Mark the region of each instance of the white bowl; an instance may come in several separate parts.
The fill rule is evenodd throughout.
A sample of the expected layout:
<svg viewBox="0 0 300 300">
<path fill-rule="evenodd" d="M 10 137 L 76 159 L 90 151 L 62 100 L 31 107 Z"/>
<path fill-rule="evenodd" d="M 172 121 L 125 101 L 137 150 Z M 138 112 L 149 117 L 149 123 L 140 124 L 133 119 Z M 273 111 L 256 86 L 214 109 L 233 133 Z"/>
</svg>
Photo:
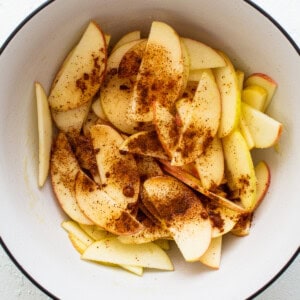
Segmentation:
<svg viewBox="0 0 300 300">
<path fill-rule="evenodd" d="M 231 1 L 155 0 L 149 1 L 123 0 L 65 0 L 50 2 L 36 12 L 20 26 L 3 49 L 0 58 L 0 97 L 1 101 L 0 152 L 0 187 L 1 193 L 0 230 L 3 245 L 21 268 L 48 294 L 63 299 L 95 299 L 103 296 L 142 299 L 184 299 L 188 294 L 211 299 L 239 299 L 251 296 L 264 286 L 288 263 L 299 247 L 300 228 L 298 224 L 300 208 L 299 195 L 300 145 L 299 141 L 300 119 L 298 115 L 300 110 L 300 92 L 298 78 L 300 67 L 299 48 L 273 23 L 247 1 Z M 247 73 L 262 72 L 270 75 L 278 82 L 279 87 L 268 112 L 285 125 L 278 153 L 272 149 L 255 152 L 256 159 L 265 159 L 271 167 L 272 177 L 271 186 L 266 198 L 255 215 L 250 236 L 243 238 L 227 237 L 224 242 L 221 269 L 214 272 L 198 264 L 186 264 L 178 254 L 173 253 L 176 272 L 146 272 L 142 278 L 128 274 L 121 270 L 104 267 L 81 261 L 69 242 L 59 223 L 66 218 L 55 201 L 49 182 L 40 190 L 37 186 L 37 125 L 33 82 L 38 79 L 48 90 L 52 79 L 63 58 L 80 35 L 90 19 L 95 19 L 107 33 L 112 33 L 112 44 L 124 33 L 134 29 L 142 29 L 146 35 L 152 20 L 162 20 L 173 26 L 181 35 L 195 38 L 225 51 L 231 58 L 236 66 Z"/>
</svg>

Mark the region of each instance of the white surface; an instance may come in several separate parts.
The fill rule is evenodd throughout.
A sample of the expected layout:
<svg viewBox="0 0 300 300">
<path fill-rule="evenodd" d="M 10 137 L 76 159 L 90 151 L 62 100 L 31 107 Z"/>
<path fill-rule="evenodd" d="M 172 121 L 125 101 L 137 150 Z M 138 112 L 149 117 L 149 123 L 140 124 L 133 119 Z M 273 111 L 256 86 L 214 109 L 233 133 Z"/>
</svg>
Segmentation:
<svg viewBox="0 0 300 300">
<path fill-rule="evenodd" d="M 5 300 L 8 299 L 49 299 L 38 289 L 26 278 L 20 272 L 13 264 L 2 249 L 0 247 L 0 298 Z M 298 13 L 300 10 L 300 2 L 297 0 L 256 0 L 255 2 L 265 9 L 269 13 L 286 29 L 296 42 L 300 46 L 300 29 L 298 17 Z M 24 1 L 10 0 L 0 0 L 0 44 L 2 44 L 9 34 L 31 11 L 40 5 L 44 1 L 36 0 L 28 0 Z M 290 267 L 274 284 L 258 297 L 258 299 L 299 299 L 300 291 L 300 260 L 299 257 Z"/>
</svg>

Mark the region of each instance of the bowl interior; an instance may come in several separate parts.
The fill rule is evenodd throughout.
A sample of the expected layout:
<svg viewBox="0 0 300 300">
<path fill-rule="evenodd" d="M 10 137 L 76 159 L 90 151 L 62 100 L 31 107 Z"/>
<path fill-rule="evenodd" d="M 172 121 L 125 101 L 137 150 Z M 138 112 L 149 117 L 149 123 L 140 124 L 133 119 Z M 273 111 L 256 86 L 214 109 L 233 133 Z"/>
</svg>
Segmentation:
<svg viewBox="0 0 300 300">
<path fill-rule="evenodd" d="M 225 298 L 238 299 L 248 297 L 269 281 L 287 262 L 298 247 L 300 233 L 297 217 L 300 208 L 298 199 L 300 192 L 297 175 L 300 167 L 299 157 L 300 147 L 298 141 L 300 126 L 298 114 L 300 93 L 297 80 L 300 67 L 299 55 L 279 29 L 248 3 L 243 1 L 205 1 L 181 0 L 150 1 L 92 0 L 86 1 L 67 0 L 52 2 L 28 21 L 12 39 L 0 57 L 1 115 L 0 138 L 0 180 L 1 198 L 0 223 L 1 237 L 11 253 L 30 275 L 52 294 L 63 299 L 86 297 L 91 299 L 100 293 L 120 297 L 126 293 L 133 298 L 163 296 L 167 299 L 184 296 L 188 290 L 215 298 L 221 295 Z M 173 249 L 171 254 L 176 268 L 176 272 L 146 272 L 141 279 L 121 270 L 104 267 L 81 261 L 59 224 L 66 218 L 56 202 L 49 183 L 42 189 L 37 188 L 37 124 L 33 82 L 39 80 L 48 92 L 52 80 L 62 60 L 77 40 L 90 19 L 96 20 L 104 31 L 111 34 L 113 43 L 130 30 L 141 29 L 144 35 L 148 34 L 152 20 L 162 20 L 173 26 L 180 35 L 194 38 L 226 52 L 238 68 L 249 74 L 254 71 L 268 74 L 278 82 L 279 87 L 268 112 L 285 125 L 278 152 L 273 149 L 255 151 L 255 161 L 263 159 L 270 165 L 272 176 L 271 187 L 265 200 L 255 215 L 250 236 L 243 238 L 227 236 L 224 240 L 222 262 L 220 271 L 212 271 L 196 263 L 187 265 L 178 253 L 177 249 Z"/>
</svg>

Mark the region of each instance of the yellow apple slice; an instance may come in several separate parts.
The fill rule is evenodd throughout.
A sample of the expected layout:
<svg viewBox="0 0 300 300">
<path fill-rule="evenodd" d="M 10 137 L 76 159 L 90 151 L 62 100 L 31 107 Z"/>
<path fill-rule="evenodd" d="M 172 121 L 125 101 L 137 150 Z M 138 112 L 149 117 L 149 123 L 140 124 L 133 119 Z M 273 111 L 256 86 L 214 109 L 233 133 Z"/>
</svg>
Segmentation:
<svg viewBox="0 0 300 300">
<path fill-rule="evenodd" d="M 260 86 L 256 85 L 249 85 L 242 90 L 242 94 L 241 97 L 242 101 L 246 103 L 252 107 L 258 110 L 263 111 L 265 106 L 266 100 L 268 95 L 266 90 Z"/>
<path fill-rule="evenodd" d="M 99 186 L 81 171 L 77 174 L 75 190 L 76 192 L 76 199 L 79 206 L 84 213 L 95 224 L 114 234 L 119 235 L 134 234 L 142 229 L 142 225 L 116 202 L 109 195 L 99 188 Z"/>
<path fill-rule="evenodd" d="M 255 172 L 252 159 L 251 154 L 245 141 L 243 137 L 239 131 L 236 130 L 224 138 L 223 139 L 223 146 L 226 168 L 226 170 L 229 187 L 232 191 L 239 191 L 239 197 L 241 202 L 246 210 L 251 211 L 255 205 L 256 189 L 256 179 Z"/>
<path fill-rule="evenodd" d="M 169 231 L 180 250 L 186 261 L 195 261 L 200 258 L 209 246 L 211 239 L 211 224 L 206 211 L 199 199 L 189 188 L 175 178 L 168 176 L 157 176 L 146 180 L 143 185 L 142 200 L 146 207 L 151 207 L 156 213 L 156 215 L 162 223 Z"/>
<path fill-rule="evenodd" d="M 164 106 L 169 109 L 181 94 L 184 84 L 184 67 L 181 44 L 178 34 L 168 25 L 162 22 L 154 21 L 151 26 L 146 48 L 142 60 L 141 64 L 134 87 L 130 106 L 128 111 L 129 117 L 133 120 L 140 122 L 147 122 L 152 121 L 153 117 L 152 105 L 154 101 L 158 101 Z"/>
<path fill-rule="evenodd" d="M 200 81 L 204 69 L 198 69 L 194 70 L 190 70 L 189 74 L 188 81 L 198 81 L 196 82 Z"/>
<path fill-rule="evenodd" d="M 236 75 L 238 84 L 238 88 L 241 92 L 242 91 L 244 82 L 244 78 L 245 76 L 244 72 L 240 70 L 236 70 Z"/>
<path fill-rule="evenodd" d="M 181 167 L 172 166 L 169 162 L 161 160 L 160 161 L 163 165 L 163 169 L 168 173 L 178 179 L 184 183 L 188 186 L 209 198 L 212 203 L 214 203 L 219 206 L 222 206 L 241 213 L 245 212 L 245 209 L 239 205 L 227 199 L 222 196 L 205 189 L 203 187 L 200 180 L 194 176 L 180 168 Z"/>
<path fill-rule="evenodd" d="M 246 103 L 242 103 L 242 113 L 246 123 L 251 133 L 256 148 L 267 148 L 275 145 L 278 141 L 281 135 L 283 127 L 281 123 L 277 121 L 260 111 L 253 108 Z"/>
<path fill-rule="evenodd" d="M 250 229 L 252 221 L 253 215 L 252 213 L 245 213 L 240 216 L 240 218 L 234 227 L 230 232 L 236 236 L 242 237 L 246 236 L 250 233 Z"/>
<path fill-rule="evenodd" d="M 132 135 L 125 140 L 122 144 L 119 149 L 122 151 L 126 151 L 132 153 L 143 155 L 160 158 L 163 159 L 167 159 L 168 157 L 162 147 L 157 135 L 156 131 L 141 131 L 137 133 Z"/>
<path fill-rule="evenodd" d="M 222 240 L 222 236 L 216 238 L 212 238 L 211 242 L 208 249 L 207 250 L 201 257 L 199 260 L 201 263 L 211 268 L 215 269 L 219 269 L 220 265 L 221 258 Z"/>
<path fill-rule="evenodd" d="M 102 87 L 100 93 L 100 100 L 95 101 L 94 106 L 99 101 L 104 113 L 108 120 L 117 128 L 121 131 L 129 134 L 133 134 L 139 130 L 141 124 L 130 119 L 127 113 L 130 103 L 132 97 L 133 87 L 136 77 L 142 58 L 146 45 L 146 40 L 141 40 L 139 41 L 135 41 L 124 45 L 117 49 L 108 59 L 108 75 L 103 86 Z M 100 116 L 100 110 L 98 115 Z"/>
<path fill-rule="evenodd" d="M 222 67 L 226 66 L 226 63 L 222 56 L 218 54 L 218 52 L 212 48 L 200 42 L 187 38 L 181 38 L 185 45 L 190 59 L 190 70 L 202 69 L 211 68 L 215 68 Z"/>
<path fill-rule="evenodd" d="M 132 205 L 136 203 L 138 198 L 140 181 L 136 163 L 132 154 L 128 153 L 120 152 L 119 148 L 124 141 L 120 134 L 110 126 L 104 125 L 96 125 L 90 128 L 90 133 L 95 153 L 96 153 L 96 159 L 99 172 L 104 191 L 122 207 L 126 209 L 128 205 Z"/>
<path fill-rule="evenodd" d="M 186 112 L 191 113 L 188 124 L 183 124 L 183 129 L 181 133 L 175 150 L 172 154 L 171 164 L 179 166 L 193 162 L 197 159 L 211 142 L 218 131 L 221 112 L 221 107 L 220 96 L 218 88 L 211 70 L 207 69 L 203 73 L 192 101 L 182 102 L 191 106 L 191 109 L 186 109 Z M 181 111 L 181 120 L 188 119 L 182 116 L 183 113 Z"/>
<path fill-rule="evenodd" d="M 262 87 L 267 93 L 267 97 L 263 108 L 262 111 L 265 111 L 269 105 L 272 99 L 277 88 L 277 84 L 272 78 L 265 74 L 261 73 L 254 73 L 247 78 L 244 83 L 245 87 L 256 85 Z"/>
<path fill-rule="evenodd" d="M 48 100 L 52 109 L 58 111 L 65 111 L 79 107 L 91 100 L 99 88 L 102 82 L 106 68 L 107 50 L 105 37 L 99 26 L 94 22 L 90 22 L 73 52 L 67 61 L 58 79 L 51 92 Z"/>
<path fill-rule="evenodd" d="M 41 84 L 37 82 L 35 84 L 35 88 L 37 107 L 38 129 L 39 147 L 38 182 L 39 187 L 43 186 L 49 174 L 50 156 L 52 140 L 52 123 L 50 111 L 46 94 Z"/>
<path fill-rule="evenodd" d="M 212 190 L 220 185 L 223 179 L 224 175 L 224 158 L 222 144 L 221 140 L 216 136 L 215 136 L 211 143 L 207 147 L 200 157 L 195 160 L 195 167 L 198 173 L 198 175 L 204 188 L 208 190 Z"/>
<path fill-rule="evenodd" d="M 82 259 L 100 262 L 127 265 L 158 269 L 165 270 L 173 271 L 173 266 L 168 256 L 160 247 L 153 243 L 137 244 L 124 244 L 120 242 L 117 238 L 112 237 L 95 242 L 86 249 L 82 256 Z"/>
<path fill-rule="evenodd" d="M 163 239 L 157 239 L 159 240 L 155 240 L 154 243 L 158 245 L 161 248 L 166 251 L 169 250 L 170 250 L 170 245 L 169 240 Z"/>
<path fill-rule="evenodd" d="M 104 238 L 106 238 L 112 236 L 112 234 L 101 227 L 96 225 L 91 225 L 79 224 L 79 226 L 85 233 L 96 241 L 96 240 L 100 240 Z"/>
<path fill-rule="evenodd" d="M 231 133 L 237 126 L 239 121 L 240 115 L 240 107 L 241 97 L 235 70 L 229 58 L 223 53 L 219 52 L 226 62 L 226 67 L 217 68 L 213 70 L 217 84 L 218 85 L 221 97 L 221 101 L 222 111 L 220 123 L 219 130 L 218 134 L 221 139 Z"/>
<path fill-rule="evenodd" d="M 73 234 L 72 233 L 68 233 L 68 236 L 74 248 L 81 254 L 83 254 L 86 249 L 89 245 L 88 245 L 83 242 Z"/>
<path fill-rule="evenodd" d="M 240 121 L 239 125 L 240 131 L 244 138 L 248 146 L 249 150 L 253 149 L 255 147 L 255 143 L 253 138 L 251 134 L 251 132 L 244 117 L 243 113 L 242 111 L 240 117 Z"/>
<path fill-rule="evenodd" d="M 111 52 L 114 52 L 115 50 L 128 43 L 134 41 L 141 39 L 141 32 L 138 30 L 134 31 L 133 31 L 126 34 L 120 38 L 113 48 Z"/>
<path fill-rule="evenodd" d="M 72 219 L 79 223 L 86 224 L 94 224 L 86 216 L 81 210 L 78 205 L 75 196 L 75 182 L 76 176 L 80 169 L 79 165 L 69 143 L 65 134 L 60 132 L 57 137 L 54 145 L 52 151 L 50 166 L 52 187 L 55 195 L 61 207 L 66 214 Z"/>
<path fill-rule="evenodd" d="M 57 128 L 66 133 L 70 134 L 74 136 L 78 135 L 80 132 L 84 122 L 88 114 L 91 105 L 91 101 L 88 101 L 88 102 L 79 107 L 65 111 L 58 111 L 52 110 L 52 116 Z"/>
</svg>

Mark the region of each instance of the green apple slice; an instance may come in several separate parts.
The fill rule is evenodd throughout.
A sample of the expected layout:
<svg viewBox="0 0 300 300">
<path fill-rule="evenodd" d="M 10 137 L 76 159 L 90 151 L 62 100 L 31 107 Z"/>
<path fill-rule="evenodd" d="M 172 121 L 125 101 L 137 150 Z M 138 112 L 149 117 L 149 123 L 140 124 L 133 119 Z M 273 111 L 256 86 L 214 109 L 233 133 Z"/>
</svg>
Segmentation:
<svg viewBox="0 0 300 300">
<path fill-rule="evenodd" d="M 104 125 L 95 125 L 90 128 L 90 133 L 94 150 L 96 155 L 96 159 L 102 185 L 104 191 L 122 207 L 126 209 L 128 205 L 132 205 L 136 203 L 138 198 L 140 181 L 136 163 L 132 154 L 120 152 L 119 148 L 122 144 L 124 140 L 118 132 L 110 126 Z"/>
<path fill-rule="evenodd" d="M 50 164 L 51 168 L 50 168 L 52 187 L 55 195 L 63 211 L 72 219 L 79 223 L 92 225 L 93 224 L 91 220 L 87 218 L 85 214 L 81 210 L 77 203 L 75 196 L 75 184 L 76 176 L 80 169 L 79 165 L 73 152 L 66 136 L 64 133 L 59 133 L 53 146 Z"/>
<path fill-rule="evenodd" d="M 181 38 L 185 45 L 186 46 L 190 61 L 190 70 L 204 69 L 209 68 L 215 68 L 222 67 L 226 66 L 226 63 L 222 56 L 215 50 L 212 48 L 200 42 L 187 38 Z"/>
<path fill-rule="evenodd" d="M 203 187 L 208 190 L 214 189 L 220 185 L 223 179 L 224 175 L 224 158 L 222 145 L 221 141 L 216 135 L 213 140 L 201 155 L 200 157 L 195 160 L 195 166 Z"/>
<path fill-rule="evenodd" d="M 124 244 L 120 242 L 117 238 L 112 237 L 95 242 L 86 249 L 82 256 L 82 259 L 100 262 L 105 263 L 109 263 L 135 266 L 165 270 L 169 270 L 170 271 L 174 269 L 172 263 L 167 255 L 160 247 L 153 243 L 137 244 Z"/>
<path fill-rule="evenodd" d="M 222 240 L 222 236 L 216 238 L 212 238 L 211 242 L 208 249 L 207 250 L 201 257 L 199 260 L 201 263 L 211 268 L 215 269 L 219 269 L 220 265 L 221 258 Z"/>
<path fill-rule="evenodd" d="M 141 230 L 143 226 L 128 212 L 106 193 L 98 187 L 99 186 L 81 171 L 77 174 L 75 187 L 76 199 L 79 207 L 93 223 L 116 235 L 133 234 Z"/>
<path fill-rule="evenodd" d="M 38 181 L 39 188 L 43 186 L 48 176 L 49 172 L 50 160 L 50 156 L 52 140 L 52 124 L 51 115 L 46 94 L 43 87 L 40 83 L 36 82 L 35 85 L 36 100 L 37 106 L 38 130 L 39 148 Z"/>
<path fill-rule="evenodd" d="M 223 139 L 223 146 L 226 168 L 227 177 L 229 186 L 232 191 L 239 191 L 239 197 L 243 205 L 246 210 L 251 211 L 255 205 L 256 191 L 256 179 L 255 172 L 251 155 L 246 142 L 242 135 L 239 131 L 236 130 L 224 138 Z"/>
<path fill-rule="evenodd" d="M 154 101 L 158 101 L 164 106 L 169 109 L 176 101 L 182 92 L 184 85 L 184 66 L 182 50 L 180 40 L 178 34 L 168 25 L 162 22 L 154 21 L 151 26 L 150 32 L 147 43 L 146 49 L 143 56 L 141 64 L 134 87 L 130 106 L 128 111 L 129 117 L 133 120 L 140 122 L 147 122 L 152 121 L 153 117 L 152 105 Z"/>
<path fill-rule="evenodd" d="M 137 133 L 132 135 L 125 140 L 120 147 L 121 152 L 122 151 L 126 151 L 132 153 L 143 155 L 160 158 L 163 159 L 168 159 L 168 157 L 162 147 L 157 135 L 156 131 L 141 131 Z"/>
<path fill-rule="evenodd" d="M 267 97 L 263 108 L 262 111 L 265 111 L 268 107 L 272 99 L 277 88 L 277 84 L 272 78 L 265 74 L 261 73 L 255 73 L 251 75 L 245 80 L 245 87 L 256 85 L 262 87 L 267 93 Z"/>
<path fill-rule="evenodd" d="M 59 111 L 65 111 L 79 107 L 91 100 L 99 88 L 103 80 L 106 68 L 107 50 L 105 37 L 99 26 L 94 22 L 90 22 L 73 52 L 67 61 L 49 96 L 49 102 L 52 109 Z"/>
<path fill-rule="evenodd" d="M 133 31 L 126 34 L 120 38 L 113 48 L 111 52 L 113 53 L 115 50 L 128 43 L 134 41 L 141 39 L 141 32 L 138 30 L 134 31 Z"/>
<path fill-rule="evenodd" d="M 155 212 L 155 216 L 162 222 L 163 227 L 167 228 L 175 241 L 186 261 L 195 261 L 200 258 L 209 246 L 211 239 L 211 224 L 206 211 L 198 197 L 187 187 L 175 178 L 168 176 L 157 176 L 146 180 L 143 185 L 142 200 L 146 207 L 150 208 L 152 212 Z"/>
<path fill-rule="evenodd" d="M 253 108 L 246 103 L 242 103 L 242 113 L 246 123 L 251 133 L 256 148 L 267 148 L 275 145 L 278 141 L 281 135 L 283 127 L 281 123 L 275 120 L 264 113 L 260 111 Z"/>
<path fill-rule="evenodd" d="M 267 91 L 263 88 L 257 85 L 249 85 L 243 89 L 241 97 L 242 101 L 246 103 L 252 107 L 258 110 L 263 111 L 264 109 L 267 97 Z"/>
<path fill-rule="evenodd" d="M 219 52 L 226 62 L 226 66 L 224 67 L 213 69 L 215 77 L 220 93 L 221 97 L 221 101 L 222 111 L 219 129 L 218 136 L 222 138 L 230 134 L 237 126 L 239 122 L 240 114 L 240 109 L 241 97 L 235 70 L 229 58 L 223 53 Z"/>
</svg>

